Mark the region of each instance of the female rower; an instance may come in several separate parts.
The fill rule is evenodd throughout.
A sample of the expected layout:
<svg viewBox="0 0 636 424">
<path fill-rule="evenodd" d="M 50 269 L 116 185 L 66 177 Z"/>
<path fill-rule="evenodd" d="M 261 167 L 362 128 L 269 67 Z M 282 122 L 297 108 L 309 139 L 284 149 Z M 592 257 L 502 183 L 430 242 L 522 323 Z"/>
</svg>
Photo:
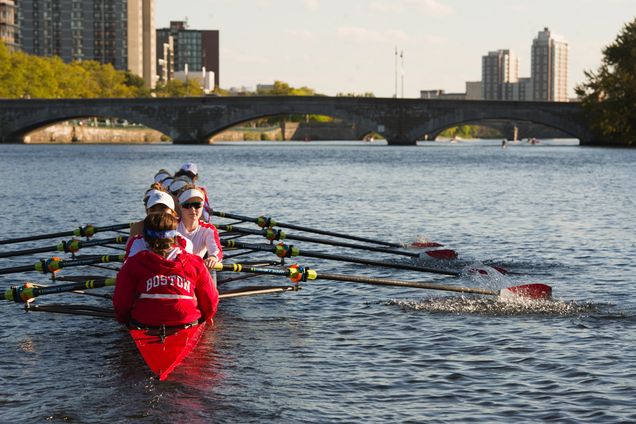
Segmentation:
<svg viewBox="0 0 636 424">
<path fill-rule="evenodd" d="M 172 176 L 168 171 L 164 169 L 160 169 L 155 175 L 153 180 L 157 183 L 161 183 L 165 180 L 169 178 L 172 178 Z"/>
<path fill-rule="evenodd" d="M 179 198 L 182 213 L 180 222 L 177 228 L 180 234 L 192 241 L 193 245 L 193 253 L 201 257 L 208 255 L 204 262 L 207 267 L 213 269 L 214 265 L 222 260 L 223 255 L 218 231 L 214 225 L 205 222 L 201 220 L 204 198 L 203 192 L 193 184 L 185 187 Z"/>
<path fill-rule="evenodd" d="M 177 217 L 175 210 L 175 205 L 173 197 L 169 194 L 165 192 L 160 188 L 155 187 L 148 191 L 144 198 L 147 214 L 156 213 L 167 213 Z M 149 247 L 143 236 L 144 220 L 136 223 L 131 226 L 130 237 L 126 245 L 125 254 L 126 259 L 133 256 L 143 250 L 147 250 Z M 191 241 L 177 233 L 177 243 L 187 252 L 192 253 L 193 246 Z"/>
<path fill-rule="evenodd" d="M 185 176 L 189 178 L 193 184 L 196 184 L 198 179 L 198 168 L 196 164 L 189 162 L 182 165 L 180 169 L 174 174 L 174 177 Z M 205 187 L 199 185 L 198 188 L 204 195 L 204 204 L 202 213 L 202 217 L 205 222 L 211 222 L 211 220 L 213 209 L 210 204 L 207 191 Z"/>
<path fill-rule="evenodd" d="M 219 298 L 210 275 L 201 258 L 186 252 L 176 243 L 176 228 L 178 224 L 177 217 L 168 213 L 150 213 L 144 221 L 144 238 L 150 249 L 139 253 L 125 262 L 117 276 L 113 300 L 117 320 L 128 325 L 155 326 L 179 326 L 205 321 L 210 321 L 216 312 Z"/>
</svg>

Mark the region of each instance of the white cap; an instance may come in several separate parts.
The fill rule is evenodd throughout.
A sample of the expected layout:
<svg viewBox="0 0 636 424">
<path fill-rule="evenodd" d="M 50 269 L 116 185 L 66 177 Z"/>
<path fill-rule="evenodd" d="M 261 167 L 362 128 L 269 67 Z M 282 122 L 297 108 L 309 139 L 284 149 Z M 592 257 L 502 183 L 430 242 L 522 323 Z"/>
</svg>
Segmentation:
<svg viewBox="0 0 636 424">
<path fill-rule="evenodd" d="M 189 183 L 189 179 L 176 178 L 178 179 L 174 179 L 170 185 L 169 190 L 171 193 L 175 193 Z"/>
<path fill-rule="evenodd" d="M 181 204 L 186 203 L 188 199 L 197 197 L 202 199 L 202 202 L 205 198 L 204 194 L 199 190 L 197 189 L 189 189 L 182 193 L 179 197 L 179 203 Z"/>
<path fill-rule="evenodd" d="M 162 169 L 156 173 L 154 177 L 154 181 L 160 183 L 167 178 L 171 177 L 171 174 L 167 171 L 164 169 Z"/>
<path fill-rule="evenodd" d="M 146 203 L 148 199 L 153 193 L 157 192 L 161 192 L 160 190 L 154 189 L 148 189 L 144 195 L 144 199 L 143 197 L 144 203 Z"/>
<path fill-rule="evenodd" d="M 146 204 L 146 208 L 149 209 L 154 206 L 158 204 L 162 204 L 168 207 L 173 210 L 175 210 L 175 206 L 174 201 L 171 195 L 167 193 L 158 191 L 153 193 L 149 196 Z"/>
<path fill-rule="evenodd" d="M 187 172 L 190 172 L 195 175 L 198 175 L 198 168 L 196 164 L 189 162 L 184 164 L 183 164 L 180 169 Z"/>
<path fill-rule="evenodd" d="M 169 177 L 165 179 L 161 182 L 162 187 L 166 190 L 168 190 L 170 186 L 173 181 L 173 178 Z"/>
</svg>

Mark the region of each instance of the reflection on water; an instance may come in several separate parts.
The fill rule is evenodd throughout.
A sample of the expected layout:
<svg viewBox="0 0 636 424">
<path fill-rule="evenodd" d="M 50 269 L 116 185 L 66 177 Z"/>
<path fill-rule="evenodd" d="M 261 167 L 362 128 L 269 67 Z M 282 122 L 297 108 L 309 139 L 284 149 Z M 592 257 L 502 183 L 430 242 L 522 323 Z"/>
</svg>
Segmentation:
<svg viewBox="0 0 636 424">
<path fill-rule="evenodd" d="M 554 301 L 507 303 L 492 297 L 447 295 L 443 292 L 320 280 L 305 282 L 299 292 L 222 301 L 214 328 L 209 329 L 192 355 L 163 383 L 150 375 L 126 331 L 113 321 L 77 316 L 26 313 L 16 303 L 3 303 L 0 332 L 0 414 L 3 422 L 317 422 L 607 422 L 636 422 L 632 404 L 636 394 L 634 260 L 636 256 L 633 183 L 636 178 L 636 150 L 579 148 L 575 143 L 545 140 L 534 146 L 510 143 L 505 150 L 495 140 L 396 147 L 363 142 L 218 144 L 211 146 L 138 145 L 0 146 L 0 165 L 5 189 L 0 215 L 5 217 L 4 238 L 69 230 L 85 224 L 107 225 L 138 220 L 143 214 L 142 195 L 158 168 L 178 169 L 183 162 L 196 161 L 215 209 L 254 217 L 265 215 L 280 221 L 407 244 L 422 236 L 459 252 L 458 261 L 440 262 L 423 257 L 406 262 L 450 268 L 461 273 L 456 277 L 300 257 L 293 262 L 326 272 L 494 289 L 531 283 L 552 285 Z M 303 242 L 292 243 L 301 249 L 386 261 L 406 261 L 403 257 Z M 53 295 L 35 302 L 108 306 L 108 300 L 75 295 Z M 0 288 L 32 280 L 48 283 L 46 276 L 26 273 L 0 275 Z M 0 268 L 30 264 L 49 255 L 0 259 Z M 112 275 L 111 271 L 95 268 L 64 270 L 63 275 Z M 249 284 L 282 284 L 288 281 L 273 276 L 248 279 Z M 116 253 L 101 246 L 87 250 L 87 254 Z M 31 241 L 18 248 L 38 247 L 45 244 Z M 246 282 L 227 282 L 229 290 Z"/>
</svg>

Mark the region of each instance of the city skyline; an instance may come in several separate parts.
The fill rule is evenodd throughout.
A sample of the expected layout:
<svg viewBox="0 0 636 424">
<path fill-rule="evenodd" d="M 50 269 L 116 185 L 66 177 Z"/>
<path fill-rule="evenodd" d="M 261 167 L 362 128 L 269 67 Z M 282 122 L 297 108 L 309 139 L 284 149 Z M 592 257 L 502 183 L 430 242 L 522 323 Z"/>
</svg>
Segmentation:
<svg viewBox="0 0 636 424">
<path fill-rule="evenodd" d="M 530 76 L 531 45 L 538 32 L 547 27 L 567 40 L 570 47 L 568 97 L 574 96 L 573 87 L 584 80 L 584 70 L 596 70 L 600 64 L 602 48 L 613 41 L 625 23 L 634 18 L 628 0 L 609 0 L 601 4 L 590 0 L 488 0 L 481 2 L 457 0 L 352 0 L 345 2 L 330 0 L 207 0 L 192 0 L 176 4 L 168 0 L 156 0 L 156 28 L 167 26 L 171 20 L 188 20 L 191 29 L 220 31 L 221 87 L 245 86 L 253 88 L 260 84 L 281 80 L 293 86 L 308 86 L 323 94 L 334 95 L 340 92 L 373 92 L 376 96 L 391 97 L 395 91 L 395 48 L 404 53 L 404 97 L 419 97 L 420 90 L 441 89 L 447 92 L 464 92 L 466 81 L 481 80 L 481 57 L 494 50 L 511 49 L 520 60 L 519 76 Z M 398 96 L 402 92 L 400 61 L 397 62 Z"/>
</svg>

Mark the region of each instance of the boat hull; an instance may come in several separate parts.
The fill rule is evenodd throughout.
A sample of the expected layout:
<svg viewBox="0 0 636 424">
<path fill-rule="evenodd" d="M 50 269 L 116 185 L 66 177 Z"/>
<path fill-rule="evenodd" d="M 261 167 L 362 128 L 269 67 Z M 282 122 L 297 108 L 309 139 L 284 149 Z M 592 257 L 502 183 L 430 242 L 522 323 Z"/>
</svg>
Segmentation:
<svg viewBox="0 0 636 424">
<path fill-rule="evenodd" d="M 163 381 L 188 355 L 196 346 L 203 333 L 205 326 L 205 322 L 200 324 L 185 328 L 167 328 L 163 330 L 156 328 L 144 329 L 133 328 L 129 329 L 130 334 L 143 358 L 150 369 Z"/>
</svg>

